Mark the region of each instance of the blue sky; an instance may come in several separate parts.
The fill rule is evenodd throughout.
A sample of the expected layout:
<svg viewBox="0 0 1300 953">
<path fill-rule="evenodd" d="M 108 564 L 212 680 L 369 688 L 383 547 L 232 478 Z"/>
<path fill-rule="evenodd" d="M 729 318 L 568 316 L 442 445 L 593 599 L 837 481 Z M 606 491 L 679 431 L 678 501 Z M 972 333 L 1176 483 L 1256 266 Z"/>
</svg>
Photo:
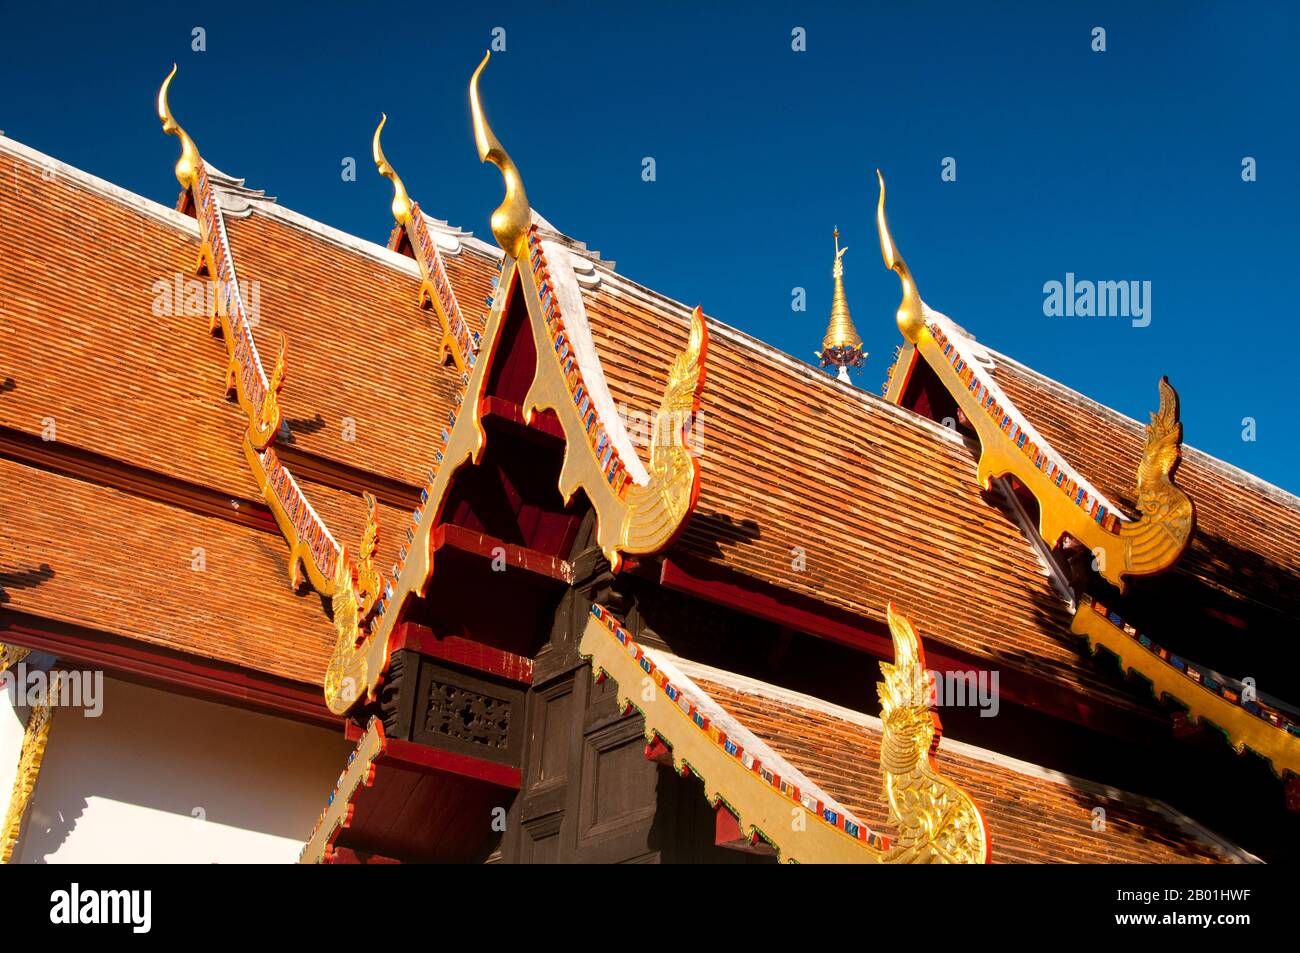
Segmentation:
<svg viewBox="0 0 1300 953">
<path fill-rule="evenodd" d="M 0 44 L 0 128 L 19 141 L 158 201 L 174 201 L 176 142 L 160 133 L 152 97 L 173 60 L 180 63 L 171 106 L 210 162 L 305 214 L 377 242 L 387 237 L 389 189 L 369 161 L 369 139 L 381 110 L 388 111 L 385 150 L 412 192 L 430 212 L 490 239 L 485 220 L 500 199 L 500 179 L 474 154 L 466 95 L 467 79 L 498 26 L 507 42 L 484 76 L 484 96 L 493 125 L 521 168 L 533 205 L 558 227 L 618 262 L 620 272 L 809 360 L 830 309 L 833 225 L 841 228 L 850 306 L 871 356 L 855 382 L 877 393 L 899 335 L 893 323 L 899 284 L 881 263 L 873 222 L 877 165 L 889 182 L 891 225 L 926 300 L 997 349 L 1140 420 L 1156 405 L 1156 378 L 1167 373 L 1182 395 L 1186 441 L 1298 493 L 1294 334 L 1300 218 L 1297 48 L 1300 18 L 1283 4 L 996 4 L 734 4 L 703 11 L 690 4 L 637 4 L 595 13 L 584 4 L 427 4 L 214 5 L 116 14 L 99 5 L 80 12 L 66 4 L 7 4 Z M 1045 317 L 1043 285 L 1069 272 L 1081 279 L 1151 281 L 1151 324 L 1140 329 L 1124 318 Z M 808 311 L 791 312 L 793 287 L 807 288 Z M 943 158 L 956 158 L 956 182 L 940 181 Z M 1106 52 L 1092 52 L 1092 29 L 1106 28 Z M 1257 161 L 1257 182 L 1241 180 L 1246 155 Z M 191 50 L 192 28 L 206 30 L 206 52 Z M 806 29 L 806 52 L 790 49 L 795 27 Z M 342 181 L 341 163 L 356 158 L 357 181 Z M 656 182 L 641 180 L 646 156 L 656 159 Z M 1242 440 L 1245 417 L 1256 420 L 1256 440 Z"/>
</svg>

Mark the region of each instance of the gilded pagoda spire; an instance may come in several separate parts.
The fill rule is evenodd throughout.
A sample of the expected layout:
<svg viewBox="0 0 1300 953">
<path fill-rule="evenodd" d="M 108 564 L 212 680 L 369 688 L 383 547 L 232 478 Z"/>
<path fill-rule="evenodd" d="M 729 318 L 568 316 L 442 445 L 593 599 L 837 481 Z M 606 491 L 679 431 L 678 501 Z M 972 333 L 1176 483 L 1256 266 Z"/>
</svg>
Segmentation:
<svg viewBox="0 0 1300 953">
<path fill-rule="evenodd" d="M 823 368 L 834 364 L 839 368 L 838 379 L 849 382 L 848 367 L 860 365 L 866 355 L 862 350 L 862 341 L 851 317 L 844 288 L 842 259 L 848 248 L 840 248 L 838 227 L 833 232 L 836 250 L 832 273 L 834 281 L 833 301 L 828 326 L 822 342 L 822 348 L 818 355 L 821 359 Z"/>
</svg>

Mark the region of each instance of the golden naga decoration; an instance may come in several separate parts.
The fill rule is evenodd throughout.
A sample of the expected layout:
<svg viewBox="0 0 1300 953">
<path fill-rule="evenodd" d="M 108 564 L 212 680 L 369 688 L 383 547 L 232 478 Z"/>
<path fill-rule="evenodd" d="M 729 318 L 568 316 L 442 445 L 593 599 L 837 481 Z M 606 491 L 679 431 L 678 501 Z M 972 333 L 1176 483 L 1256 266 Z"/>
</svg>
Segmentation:
<svg viewBox="0 0 1300 953">
<path fill-rule="evenodd" d="M 286 372 L 286 359 L 287 343 L 285 337 L 281 333 L 279 352 L 259 410 L 249 426 L 249 441 L 256 450 L 263 450 L 274 440 L 280 429 L 282 421 L 282 413 L 278 400 L 279 394 L 283 386 Z"/>
<path fill-rule="evenodd" d="M 422 275 L 419 297 L 420 306 L 435 310 L 442 332 L 441 349 L 445 359 L 449 358 L 464 375 L 474 363 L 478 346 L 477 338 L 464 319 L 442 256 L 417 203 L 413 202 L 382 149 L 381 135 L 386 122 L 386 114 L 382 114 L 373 138 L 372 151 L 378 172 L 393 183 L 394 195 L 391 208 L 395 219 L 405 232 Z"/>
<path fill-rule="evenodd" d="M 188 189 L 193 187 L 201 160 L 196 146 L 193 141 L 172 116 L 168 102 L 168 93 L 170 85 L 177 72 L 177 66 L 174 62 L 172 69 L 160 88 L 157 99 L 157 112 L 165 133 L 177 136 L 181 143 L 182 153 L 175 167 L 175 175 L 182 187 Z"/>
<path fill-rule="evenodd" d="M 700 479 L 698 458 L 686 447 L 698 411 L 704 383 L 708 335 L 701 308 L 697 306 L 692 312 L 687 347 L 674 358 L 652 432 L 649 469 L 650 481 L 643 485 L 632 483 L 627 488 L 626 509 L 617 540 L 607 551 L 607 558 L 617 567 L 619 552 L 648 553 L 659 551 L 677 534 L 698 500 Z M 575 482 L 587 483 L 575 474 Z"/>
<path fill-rule="evenodd" d="M 379 603 L 384 583 L 373 562 L 378 539 L 377 501 L 366 493 L 367 527 L 360 547 L 360 561 L 354 565 L 346 549 L 338 544 L 272 446 L 283 422 L 279 396 L 285 380 L 287 343 L 281 334 L 279 352 L 269 380 L 264 373 L 240 292 L 220 204 L 195 144 L 174 119 L 168 105 L 168 90 L 176 72 L 175 65 L 158 92 L 158 112 L 165 131 L 181 138 L 182 152 L 176 176 L 192 197 L 201 235 L 200 266 L 217 284 L 217 300 L 212 328 L 221 330 L 227 347 L 226 393 L 235 395 L 249 422 L 242 446 L 251 470 L 290 549 L 288 578 L 295 589 L 306 578 L 319 593 L 331 599 L 335 624 L 341 646 L 355 647 L 363 625 Z M 336 665 L 330 669 L 327 696 L 338 693 L 341 676 Z M 383 158 L 375 135 L 376 156 Z"/>
<path fill-rule="evenodd" d="M 1182 426 L 1179 417 L 1179 398 L 1166 376 L 1159 380 L 1160 410 L 1153 412 L 1147 426 L 1145 443 L 1137 474 L 1137 507 L 1142 516 L 1138 521 L 1122 523 L 1119 530 L 1123 545 L 1123 561 L 1126 566 L 1172 565 L 1187 546 L 1194 525 L 1195 509 L 1189 496 L 1174 484 L 1173 475 L 1181 460 Z"/>
<path fill-rule="evenodd" d="M 242 297 L 225 229 L 221 208 L 206 167 L 193 141 L 172 116 L 168 102 L 169 87 L 176 73 L 175 64 L 158 91 L 158 113 L 165 132 L 181 139 L 182 155 L 176 167 L 177 178 L 191 198 L 201 237 L 197 271 L 208 276 L 212 283 L 215 301 L 210 318 L 210 330 L 221 332 L 227 349 L 226 381 L 227 395 L 233 394 L 249 420 L 249 439 L 259 449 L 266 447 L 279 429 L 280 415 L 276 390 L 266 377 L 254 342 L 252 328 Z M 283 378 L 282 364 L 276 369 Z"/>
<path fill-rule="evenodd" d="M 52 716 L 52 706 L 47 702 L 32 706 L 24 734 L 17 771 L 7 810 L 0 828 L 0 865 L 9 863 L 20 833 L 22 821 L 31 800 L 42 763 L 48 740 Z"/>
<path fill-rule="evenodd" d="M 925 309 L 908 266 L 895 246 L 889 231 L 885 213 L 885 183 L 882 175 L 878 169 L 879 195 L 877 213 L 877 226 L 883 258 L 887 267 L 896 272 L 902 285 L 902 301 L 896 313 L 896 323 L 906 339 L 914 344 L 925 326 Z"/>
<path fill-rule="evenodd" d="M 402 181 L 384 155 L 381 144 L 381 134 L 387 119 L 386 114 L 381 114 L 381 120 L 374 133 L 372 143 L 372 153 L 374 161 L 380 174 L 391 181 L 394 189 L 394 196 L 391 207 L 394 218 L 397 222 L 405 226 L 411 223 L 413 205 Z"/>
<path fill-rule="evenodd" d="M 989 858 L 989 840 L 983 817 L 973 799 L 937 769 L 933 757 L 941 736 L 941 723 L 929 703 L 930 689 L 921 643 L 910 621 L 889 604 L 887 615 L 895 652 L 894 663 L 879 663 L 885 680 L 877 683 L 883 730 L 881 762 L 885 793 L 889 803 L 890 818 L 899 833 L 885 860 L 894 863 L 986 863 Z"/>
<path fill-rule="evenodd" d="M 925 307 L 913 277 L 890 235 L 885 213 L 885 182 L 878 172 L 880 187 L 877 217 L 883 260 L 900 277 L 903 297 L 895 319 L 907 343 L 927 361 L 978 435 L 981 447 L 976 479 L 988 490 L 996 479 L 1010 474 L 1029 490 L 1039 504 L 1039 533 L 1048 546 L 1055 548 L 1066 534 L 1092 550 L 1097 572 L 1124 592 L 1127 576 L 1155 574 L 1169 569 L 1187 548 L 1194 528 L 1194 505 L 1172 479 L 1181 455 L 1182 428 L 1178 418 L 1178 396 L 1166 378 L 1160 379 L 1160 410 L 1152 415 L 1137 476 L 1137 497 L 1140 519 L 1130 520 L 1078 475 L 1020 413 L 978 360 L 977 348 L 954 323 Z M 889 393 L 896 401 L 901 395 L 903 382 L 896 365 Z M 913 360 L 909 350 L 899 360 Z"/>
<path fill-rule="evenodd" d="M 506 185 L 506 199 L 493 215 L 493 233 L 506 253 L 481 336 L 477 361 L 471 354 L 461 375 L 457 407 L 437 453 L 438 465 L 425 490 L 425 499 L 389 597 L 369 626 L 352 628 L 350 614 L 343 617 L 325 696 L 331 711 L 343 714 L 364 699 L 374 700 L 388 663 L 391 632 L 407 600 L 424 596 L 434 569 L 432 537 L 456 473 L 480 460 L 487 440 L 481 416 L 488 375 L 508 305 L 517 293 L 523 295 L 536 348 L 536 373 L 521 410 L 527 422 L 539 411 L 554 410 L 567 440 L 558 488 L 567 502 L 582 487 L 598 516 L 598 541 L 612 566 L 619 569 L 623 554 L 646 555 L 662 551 L 681 530 L 698 497 L 700 470 L 687 444 L 703 387 L 709 333 L 700 308 L 692 312 L 686 348 L 674 359 L 650 447 L 650 469 L 639 460 L 613 404 L 596 355 L 579 286 L 565 247 L 544 237 L 535 225 L 517 168 L 489 127 L 477 91 L 486 56 L 470 80 L 470 98 L 479 157 L 499 167 Z M 413 204 L 412 217 L 417 224 L 422 216 Z"/>
<path fill-rule="evenodd" d="M 331 607 L 337 635 L 335 648 L 325 674 L 324 691 L 328 707 L 336 713 L 344 713 L 361 698 L 363 686 L 367 685 L 368 660 L 365 654 L 356 651 L 362 635 L 362 612 L 352 565 L 345 547 L 338 562 L 332 588 Z"/>
<path fill-rule="evenodd" d="M 329 707 L 336 712 L 345 711 L 359 699 L 363 688 L 368 682 L 368 660 L 365 654 L 355 652 L 363 634 L 363 624 L 371 615 L 382 593 L 383 577 L 373 566 L 379 540 L 378 503 L 371 493 L 363 493 L 367 508 L 367 521 L 360 546 L 358 558 L 354 565 L 345 546 L 340 553 L 331 590 L 331 609 L 337 636 L 335 649 L 325 675 L 324 691 Z"/>
<path fill-rule="evenodd" d="M 693 310 L 686 349 L 676 356 L 652 430 L 650 470 L 641 463 L 613 403 L 599 363 L 583 300 L 566 248 L 546 237 L 534 223 L 519 171 L 489 126 L 478 94 L 478 80 L 491 54 L 484 57 L 471 78 L 470 95 L 478 155 L 497 166 L 505 180 L 506 200 L 492 215 L 493 234 L 509 257 L 500 284 L 509 289 L 517 279 L 525 293 L 538 359 L 535 375 L 522 409 L 527 422 L 539 411 L 554 410 L 565 432 L 566 448 L 558 486 L 566 504 L 581 487 L 598 513 L 598 542 L 614 570 L 619 570 L 623 554 L 649 555 L 664 550 L 680 532 L 699 495 L 699 464 L 688 447 L 704 384 L 708 334 L 701 308 Z"/>
<path fill-rule="evenodd" d="M 486 51 L 484 57 L 472 75 L 469 90 L 474 136 L 480 162 L 491 162 L 501 171 L 505 185 L 505 198 L 490 217 L 491 230 L 500 247 L 516 259 L 523 259 L 526 248 L 526 238 L 531 220 L 531 209 L 519 171 L 489 126 L 481 104 L 479 92 L 479 78 L 490 58 L 490 51 Z"/>
<path fill-rule="evenodd" d="M 1277 777 L 1300 776 L 1300 728 L 1292 717 L 1257 698 L 1243 697 L 1241 690 L 1223 683 L 1219 677 L 1157 644 L 1090 597 L 1084 596 L 1074 615 L 1070 631 L 1085 637 L 1094 656 L 1103 647 L 1118 658 L 1122 671 L 1137 673 L 1148 682 L 1156 700 L 1171 699 L 1185 708 L 1190 723 L 1208 722 L 1219 728 L 1237 754 L 1248 748 L 1268 761 Z"/>
<path fill-rule="evenodd" d="M 378 548 L 380 531 L 379 524 L 377 499 L 372 494 L 365 492 L 363 497 L 367 507 L 367 519 L 359 549 L 359 555 L 356 564 L 356 591 L 362 617 L 368 616 L 380 597 L 383 586 L 383 575 L 375 568 L 374 558 Z"/>
<path fill-rule="evenodd" d="M 672 765 L 700 777 L 708 803 L 731 810 L 745 835 L 771 843 L 782 861 L 813 863 L 986 863 L 989 856 L 989 840 L 982 816 L 972 799 L 934 768 L 931 758 L 939 739 L 936 717 L 930 709 L 921 643 L 905 619 L 891 614 L 896 654 L 895 664 L 880 663 L 886 681 L 881 683 L 883 791 L 900 834 L 897 842 L 871 830 L 712 699 L 678 668 L 672 657 L 640 645 L 604 606 L 594 605 L 578 649 L 581 656 L 590 660 L 593 678 L 615 680 L 617 702 L 625 714 L 640 711 L 647 741 L 662 740 L 671 750 Z"/>
</svg>

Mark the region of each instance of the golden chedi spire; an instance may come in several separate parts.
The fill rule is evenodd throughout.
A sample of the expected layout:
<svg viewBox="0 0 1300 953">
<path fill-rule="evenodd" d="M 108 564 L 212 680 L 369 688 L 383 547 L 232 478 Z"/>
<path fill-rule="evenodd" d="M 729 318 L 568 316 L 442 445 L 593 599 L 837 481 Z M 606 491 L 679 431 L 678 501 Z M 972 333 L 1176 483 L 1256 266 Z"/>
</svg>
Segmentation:
<svg viewBox="0 0 1300 953">
<path fill-rule="evenodd" d="M 822 348 L 818 355 L 821 359 L 823 368 L 834 364 L 839 368 L 838 379 L 849 383 L 848 367 L 860 365 L 866 356 L 862 349 L 862 342 L 851 317 L 844 288 L 842 259 L 848 247 L 840 248 L 838 227 L 833 232 L 836 250 L 833 268 L 834 289 L 832 306 L 828 326 L 822 342 Z"/>
</svg>

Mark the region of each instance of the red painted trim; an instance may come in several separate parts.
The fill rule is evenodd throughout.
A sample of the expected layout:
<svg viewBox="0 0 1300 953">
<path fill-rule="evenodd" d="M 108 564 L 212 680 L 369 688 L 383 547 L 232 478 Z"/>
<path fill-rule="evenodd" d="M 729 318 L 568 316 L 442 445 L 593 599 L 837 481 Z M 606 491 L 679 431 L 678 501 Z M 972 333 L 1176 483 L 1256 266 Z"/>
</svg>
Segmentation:
<svg viewBox="0 0 1300 953">
<path fill-rule="evenodd" d="M 701 598 L 752 616 L 863 651 L 886 661 L 893 658 L 893 643 L 883 624 L 847 613 L 732 571 L 667 556 L 662 563 L 660 581 L 663 586 Z M 1004 699 L 1088 727 L 1126 738 L 1166 736 L 1165 720 L 1153 713 L 1119 708 L 1029 673 L 1004 667 L 999 669 L 999 690 Z M 931 640 L 926 647 L 929 666 L 938 671 L 978 671 L 990 669 L 992 663 Z"/>
<path fill-rule="evenodd" d="M 895 366 L 895 372 L 904 371 L 904 376 L 901 386 L 898 391 L 898 398 L 896 402 L 896 406 L 903 406 L 902 402 L 907 393 L 908 387 L 920 356 L 919 350 L 913 345 L 911 357 L 907 364 L 906 369 Z"/>
<path fill-rule="evenodd" d="M 347 847 L 335 847 L 331 846 L 325 862 L 332 864 L 363 865 L 386 864 L 400 864 L 401 861 L 378 854 L 363 853 Z"/>
<path fill-rule="evenodd" d="M 572 583 L 572 567 L 567 561 L 536 550 L 504 542 L 492 536 L 451 523 L 441 523 L 434 529 L 431 547 L 433 552 L 446 547 L 488 559 L 495 559 L 494 549 L 503 548 L 507 565 L 518 568 L 567 584 Z"/>
<path fill-rule="evenodd" d="M 425 656 L 449 662 L 522 684 L 532 685 L 535 660 L 458 636 L 436 637 L 428 626 L 410 622 L 402 622 L 395 626 L 390 642 L 390 650 L 411 649 Z"/>
<path fill-rule="evenodd" d="M 766 856 L 776 856 L 776 850 L 756 833 L 749 837 L 744 836 L 737 818 L 723 801 L 719 801 L 715 809 L 715 845 L 719 847 Z"/>
<path fill-rule="evenodd" d="M 476 779 L 512 790 L 518 790 L 521 785 L 521 771 L 517 768 L 456 753 L 444 751 L 419 744 L 390 738 L 384 753 L 377 758 L 375 764 L 430 773 L 449 773 Z"/>
<path fill-rule="evenodd" d="M 565 440 L 564 432 L 560 423 L 553 413 L 542 412 L 535 414 L 531 423 L 525 423 L 521 405 L 503 398 L 492 396 L 485 396 L 480 401 L 480 415 L 485 418 L 501 420 L 521 428 L 532 430 L 561 441 Z"/>
<path fill-rule="evenodd" d="M 0 638 L 58 657 L 62 664 L 103 670 L 107 675 L 198 698 L 285 717 L 337 730 L 342 720 L 327 710 L 321 686 L 284 679 L 219 661 L 175 651 L 134 640 L 12 612 L 0 611 Z"/>
<path fill-rule="evenodd" d="M 737 817 L 720 800 L 715 809 L 715 846 L 732 847 L 740 845 L 747 845 L 747 840 L 743 835 Z"/>
<path fill-rule="evenodd" d="M 672 766 L 672 757 L 671 750 L 657 734 L 654 740 L 645 745 L 644 756 L 647 760 L 658 764 L 668 766 Z"/>
</svg>

